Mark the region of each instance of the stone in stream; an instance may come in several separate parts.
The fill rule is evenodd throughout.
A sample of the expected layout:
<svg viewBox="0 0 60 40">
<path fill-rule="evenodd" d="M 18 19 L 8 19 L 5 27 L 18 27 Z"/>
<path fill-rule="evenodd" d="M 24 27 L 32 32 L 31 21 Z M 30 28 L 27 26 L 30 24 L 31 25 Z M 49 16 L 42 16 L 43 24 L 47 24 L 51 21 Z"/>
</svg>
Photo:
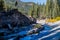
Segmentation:
<svg viewBox="0 0 60 40">
<path fill-rule="evenodd" d="M 33 29 L 28 32 L 28 34 L 33 34 L 38 33 L 43 30 L 44 30 L 44 27 L 42 25 L 38 24 L 36 24 Z"/>
</svg>

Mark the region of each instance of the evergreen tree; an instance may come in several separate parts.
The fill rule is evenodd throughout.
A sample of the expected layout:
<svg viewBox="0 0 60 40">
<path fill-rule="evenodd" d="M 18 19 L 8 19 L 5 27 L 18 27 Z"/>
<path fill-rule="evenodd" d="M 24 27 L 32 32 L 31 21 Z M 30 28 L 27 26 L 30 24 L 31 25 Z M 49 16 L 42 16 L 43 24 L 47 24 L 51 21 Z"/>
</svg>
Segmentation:
<svg viewBox="0 0 60 40">
<path fill-rule="evenodd" d="M 42 8 L 43 12 L 42 10 L 42 16 L 44 19 L 45 15 L 45 4 L 43 2 Z"/>
<path fill-rule="evenodd" d="M 39 18 L 40 14 L 39 13 L 40 8 L 37 3 L 37 7 L 36 16 L 37 14 L 36 18 Z"/>
<path fill-rule="evenodd" d="M 47 15 L 46 15 L 48 18 L 52 18 L 52 14 L 53 8 L 53 0 L 47 0 L 46 7 L 46 11 Z"/>
<path fill-rule="evenodd" d="M 18 9 L 18 8 L 17 5 L 18 7 L 18 2 L 16 0 L 15 5 L 16 9 Z"/>
<path fill-rule="evenodd" d="M 0 11 L 4 11 L 5 10 L 4 1 L 5 0 L 0 0 Z"/>
<path fill-rule="evenodd" d="M 19 5 L 18 4 L 17 0 L 15 3 L 15 6 Z"/>
<path fill-rule="evenodd" d="M 47 0 L 46 7 L 46 13 L 49 18 L 57 18 L 55 17 L 60 16 L 60 7 L 59 9 L 60 5 L 59 7 L 60 3 L 59 4 L 60 1 L 58 0 Z"/>
<path fill-rule="evenodd" d="M 54 6 L 53 11 L 53 17 L 55 17 L 60 16 L 59 13 L 60 15 L 59 8 L 58 0 L 54 0 L 54 4 L 53 8 Z"/>
<path fill-rule="evenodd" d="M 34 17 L 34 4 L 33 4 L 31 12 L 31 17 Z"/>
<path fill-rule="evenodd" d="M 59 16 L 60 16 L 60 7 L 59 9 L 60 5 L 60 0 L 57 0 L 57 2 L 56 7 L 57 5 L 56 9 L 57 7 L 57 11 L 56 15 Z"/>
</svg>

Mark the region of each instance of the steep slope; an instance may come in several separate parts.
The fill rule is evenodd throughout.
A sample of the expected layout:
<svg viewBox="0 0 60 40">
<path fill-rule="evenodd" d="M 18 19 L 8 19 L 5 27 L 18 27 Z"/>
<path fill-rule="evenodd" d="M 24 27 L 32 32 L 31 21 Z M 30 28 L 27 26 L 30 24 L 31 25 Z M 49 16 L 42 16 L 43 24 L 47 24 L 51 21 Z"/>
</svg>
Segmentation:
<svg viewBox="0 0 60 40">
<path fill-rule="evenodd" d="M 11 8 L 15 8 L 15 2 L 17 1 L 18 3 L 18 5 L 16 6 L 20 11 L 24 13 L 28 13 L 28 12 L 32 6 L 32 4 L 36 4 L 32 2 L 23 2 L 19 0 L 8 0 L 4 1 L 6 2 L 6 4 L 11 6 Z"/>
<path fill-rule="evenodd" d="M 29 20 L 29 18 L 24 15 L 16 9 L 12 9 L 14 10 L 11 10 L 7 12 L 1 12 L 0 15 L 0 27 L 6 27 L 6 24 L 8 28 L 10 24 L 11 27 L 14 27 L 19 26 L 30 25 L 31 20 Z M 8 24 L 9 24 L 9 25 L 8 26 Z"/>
</svg>

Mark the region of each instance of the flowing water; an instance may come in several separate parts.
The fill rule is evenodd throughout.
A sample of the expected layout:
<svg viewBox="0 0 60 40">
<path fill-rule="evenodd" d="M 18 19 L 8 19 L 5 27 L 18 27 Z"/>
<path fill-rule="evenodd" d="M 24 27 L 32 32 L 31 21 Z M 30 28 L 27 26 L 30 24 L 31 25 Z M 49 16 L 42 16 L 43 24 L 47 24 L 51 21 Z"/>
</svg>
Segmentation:
<svg viewBox="0 0 60 40">
<path fill-rule="evenodd" d="M 41 31 L 37 33 L 32 33 L 34 34 L 27 35 L 28 32 L 33 29 L 32 26 L 33 25 L 30 25 L 26 27 L 20 28 L 16 28 L 16 29 L 15 33 L 13 33 L 9 35 L 3 36 L 3 38 L 7 39 L 8 37 L 8 40 L 60 40 L 60 26 L 54 27 L 53 28 L 45 24 L 44 26 L 43 24 L 44 30 Z M 9 26 L 11 29 L 10 25 Z M 17 31 L 19 32 L 16 32 Z M 1 38 L 2 38 L 2 37 L 1 36 Z"/>
</svg>

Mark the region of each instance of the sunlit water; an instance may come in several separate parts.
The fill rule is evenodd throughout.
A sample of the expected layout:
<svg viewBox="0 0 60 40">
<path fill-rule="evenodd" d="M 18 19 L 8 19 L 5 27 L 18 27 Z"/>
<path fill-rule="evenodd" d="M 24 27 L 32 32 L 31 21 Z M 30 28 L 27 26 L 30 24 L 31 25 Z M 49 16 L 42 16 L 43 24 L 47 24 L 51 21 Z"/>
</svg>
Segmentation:
<svg viewBox="0 0 60 40">
<path fill-rule="evenodd" d="M 58 28 L 56 30 L 52 30 L 52 29 L 54 29 L 55 27 L 54 28 L 51 28 L 50 26 L 47 25 L 44 25 L 45 29 L 43 31 L 41 31 L 38 33 L 37 34 L 30 35 L 20 39 L 20 40 L 59 40 L 60 37 L 60 28 Z M 51 31 L 52 30 L 52 31 Z"/>
</svg>

